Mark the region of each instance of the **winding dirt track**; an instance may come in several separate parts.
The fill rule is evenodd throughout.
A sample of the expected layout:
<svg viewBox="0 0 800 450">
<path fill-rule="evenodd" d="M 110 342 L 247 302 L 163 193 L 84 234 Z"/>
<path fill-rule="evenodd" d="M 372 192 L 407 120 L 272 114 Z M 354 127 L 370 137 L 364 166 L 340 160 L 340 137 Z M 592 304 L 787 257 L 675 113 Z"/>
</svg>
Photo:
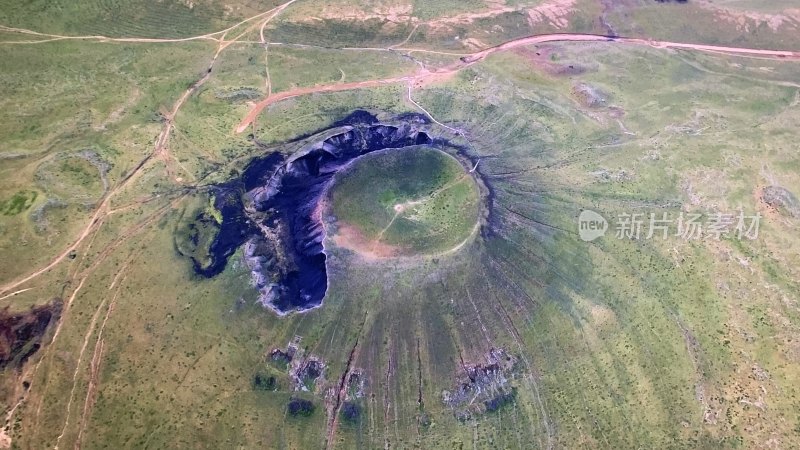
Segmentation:
<svg viewBox="0 0 800 450">
<path fill-rule="evenodd" d="M 483 50 L 463 56 L 457 64 L 435 71 L 420 68 L 413 74 L 376 80 L 322 85 L 300 88 L 269 95 L 254 106 L 236 128 L 237 134 L 245 131 L 256 119 L 263 109 L 270 105 L 286 99 L 314 93 L 334 92 L 373 87 L 404 82 L 411 84 L 424 82 L 455 73 L 493 54 L 522 46 L 552 42 L 602 42 L 638 45 L 664 49 L 683 49 L 732 55 L 769 57 L 796 60 L 800 60 L 800 52 L 776 50 L 767 50 L 661 41 L 638 38 L 616 37 L 588 34 L 546 34 L 526 37 L 511 41 Z M 400 48 L 392 48 L 397 51 L 412 50 Z"/>
<path fill-rule="evenodd" d="M 235 129 L 237 133 L 244 132 L 267 106 L 287 99 L 315 93 L 336 92 L 408 82 L 409 89 L 415 84 L 428 82 L 448 76 L 482 60 L 492 54 L 527 45 L 555 42 L 603 42 L 645 46 L 663 49 L 682 49 L 742 56 L 757 56 L 800 61 L 800 51 L 768 50 L 662 41 L 639 38 L 619 37 L 589 34 L 571 34 L 561 33 L 529 36 L 511 41 L 473 53 L 462 56 L 458 62 L 442 69 L 432 71 L 422 67 L 409 75 L 357 82 L 337 83 L 299 88 L 277 93 L 271 93 L 255 105 Z M 211 76 L 210 70 L 180 97 L 166 117 L 164 128 L 156 140 L 153 153 L 147 156 L 118 187 L 107 194 L 93 215 L 88 225 L 71 245 L 44 267 L 29 275 L 0 287 L 0 296 L 51 269 L 66 258 L 70 252 L 76 249 L 107 213 L 111 197 L 147 162 L 154 157 L 168 158 L 166 144 L 172 129 L 174 117 L 186 99 Z M 165 43 L 207 39 L 218 42 L 219 46 L 211 62 L 210 68 L 224 49 L 241 38 L 245 32 L 230 40 L 225 39 L 228 32 L 256 19 L 264 19 L 264 23 L 256 22 L 261 29 L 277 14 L 296 0 L 290 0 L 282 5 L 244 20 L 224 30 L 199 36 L 178 39 L 122 38 L 112 38 L 104 36 L 67 36 L 43 33 L 0 25 L 0 31 L 15 32 L 45 38 L 31 43 L 67 39 L 112 42 L 148 43 L 157 42 Z M 414 52 L 418 50 L 393 47 L 389 50 Z M 262 36 L 262 44 L 266 44 Z"/>
<path fill-rule="evenodd" d="M 114 187 L 107 192 L 85 226 L 69 246 L 36 271 L 0 286 L 0 300 L 28 291 L 33 288 L 18 288 L 57 266 L 99 229 L 109 215 L 117 211 L 111 208 L 112 198 L 130 184 L 147 164 L 156 159 L 163 159 L 169 176 L 169 162 L 171 157 L 168 146 L 170 134 L 174 129 L 174 120 L 185 101 L 212 76 L 212 69 L 219 55 L 229 46 L 238 42 L 250 31 L 259 28 L 260 42 L 267 50 L 269 44 L 264 37 L 264 29 L 273 18 L 296 0 L 289 0 L 281 5 L 243 20 L 223 30 L 198 36 L 174 39 L 94 36 L 69 36 L 45 33 L 0 25 L 0 32 L 17 33 L 30 36 L 32 40 L 4 41 L 0 44 L 34 44 L 64 40 L 80 40 L 107 43 L 175 43 L 199 40 L 209 40 L 218 44 L 207 71 L 177 99 L 170 110 L 164 113 L 164 124 L 150 152 Z M 254 123 L 261 112 L 268 106 L 286 99 L 316 93 L 335 92 L 401 83 L 408 83 L 408 100 L 430 115 L 410 97 L 413 86 L 442 79 L 481 61 L 492 54 L 527 45 L 555 42 L 601 42 L 643 46 L 662 49 L 680 49 L 736 56 L 748 56 L 800 60 L 800 51 L 767 50 L 650 40 L 646 39 L 586 34 L 544 34 L 525 37 L 472 53 L 462 55 L 459 61 L 443 69 L 431 70 L 421 66 L 415 71 L 406 75 L 358 82 L 343 82 L 293 89 L 273 94 L 267 66 L 266 71 L 268 96 L 253 106 L 234 131 L 241 133 Z M 89 275 L 108 253 L 115 249 L 112 244 L 86 272 L 76 273 L 69 281 L 77 281 L 67 303 L 66 309 L 76 297 Z M 386 48 L 363 49 L 413 53 L 427 50 L 402 48 L 410 40 L 411 34 L 402 43 Z M 149 224 L 159 216 L 155 214 L 120 237 L 117 243 L 129 238 L 138 230 Z M 102 341 L 99 334 L 90 366 L 96 371 L 97 360 L 102 353 Z M 63 429 L 56 442 L 56 449 L 70 422 L 70 415 L 73 396 L 71 392 Z M 85 399 L 79 434 L 83 432 L 83 420 L 91 403 L 93 392 L 90 387 Z M 338 414 L 334 414 L 328 432 L 328 447 L 334 445 L 332 437 L 336 429 Z M 227 35 L 246 25 L 239 34 L 228 40 Z M 54 332 L 53 341 L 57 337 L 63 323 L 63 318 Z M 79 364 L 73 377 L 72 391 L 74 394 Z M 124 270 L 124 266 L 114 279 L 113 287 Z M 8 422 L 14 414 L 16 406 L 7 415 Z M 85 337 L 84 348 L 88 345 L 90 334 Z M 91 374 L 90 385 L 97 375 Z M 106 313 L 106 320 L 111 312 L 110 306 Z M 357 341 L 352 353 L 357 353 Z M 159 211 L 167 211 L 169 204 Z M 87 333 L 91 333 L 94 328 L 93 324 Z M 81 446 L 79 437 L 76 447 Z M 95 314 L 100 317 L 99 308 Z"/>
<path fill-rule="evenodd" d="M 335 92 L 408 82 L 410 99 L 410 89 L 415 84 L 433 81 L 457 72 L 484 59 L 489 55 L 522 46 L 552 42 L 603 42 L 645 46 L 664 49 L 683 49 L 732 55 L 769 57 L 800 61 L 800 51 L 767 50 L 661 41 L 640 38 L 616 37 L 602 35 L 557 33 L 530 36 L 514 40 L 461 57 L 459 62 L 445 68 L 433 71 L 421 67 L 412 74 L 382 79 L 321 85 L 299 88 L 277 93 L 272 93 L 256 104 L 234 130 L 239 134 L 247 129 L 267 106 L 291 98 L 316 93 Z M 29 275 L 0 287 L 0 295 L 6 295 L 13 289 L 27 282 L 57 265 L 82 243 L 102 221 L 109 209 L 110 200 L 153 156 L 169 160 L 167 144 L 175 116 L 187 98 L 211 76 L 211 70 L 219 55 L 225 48 L 241 39 L 254 25 L 232 39 L 226 40 L 227 33 L 249 22 L 259 19 L 264 20 L 256 23 L 260 28 L 262 46 L 267 44 L 263 35 L 264 26 L 280 12 L 297 0 L 290 0 L 278 6 L 243 20 L 223 30 L 198 36 L 174 39 L 144 38 L 113 38 L 105 36 L 69 36 L 45 33 L 0 25 L 0 31 L 20 33 L 44 39 L 32 41 L 0 42 L 2 44 L 50 42 L 54 40 L 91 40 L 103 42 L 155 43 L 170 43 L 197 40 L 214 40 L 220 45 L 213 57 L 207 73 L 182 94 L 165 117 L 165 125 L 155 142 L 154 151 L 138 164 L 127 178 L 122 180 L 117 187 L 108 193 L 97 208 L 89 223 L 73 243 L 44 267 Z M 419 50 L 394 46 L 384 50 L 406 51 L 411 52 Z"/>
<path fill-rule="evenodd" d="M 170 171 L 168 143 L 170 135 L 174 128 L 174 119 L 187 99 L 210 78 L 215 63 L 222 52 L 228 47 L 237 41 L 249 31 L 258 26 L 262 27 L 296 0 L 290 0 L 276 7 L 243 20 L 232 26 L 220 31 L 204 35 L 180 39 L 115 38 L 110 38 L 103 36 L 68 36 L 56 35 L 0 25 L 0 30 L 50 38 L 43 41 L 61 40 L 66 39 L 141 43 L 160 42 L 164 43 L 179 42 L 202 39 L 210 39 L 218 42 L 218 46 L 210 62 L 207 72 L 183 93 L 164 116 L 164 125 L 154 143 L 152 152 L 148 154 L 114 187 L 105 194 L 88 223 L 77 238 L 64 250 L 43 267 L 28 275 L 0 287 L 0 296 L 4 298 L 11 296 L 10 291 L 34 279 L 52 269 L 64 260 L 101 226 L 105 218 L 111 211 L 110 205 L 113 197 L 122 190 L 140 173 L 141 169 L 151 161 L 158 158 L 164 160 L 168 175 Z M 227 33 L 249 22 L 256 22 L 231 39 L 226 39 Z"/>
</svg>

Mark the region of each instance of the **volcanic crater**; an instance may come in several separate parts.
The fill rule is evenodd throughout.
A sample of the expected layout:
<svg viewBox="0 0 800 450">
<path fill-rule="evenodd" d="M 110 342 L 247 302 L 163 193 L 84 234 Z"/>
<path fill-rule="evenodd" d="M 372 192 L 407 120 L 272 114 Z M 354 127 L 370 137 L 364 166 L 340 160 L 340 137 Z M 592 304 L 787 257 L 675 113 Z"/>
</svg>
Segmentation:
<svg viewBox="0 0 800 450">
<path fill-rule="evenodd" d="M 245 263 L 249 269 L 261 304 L 280 315 L 312 309 L 321 305 L 328 289 L 327 253 L 324 242 L 329 233 L 335 246 L 369 257 L 400 257 L 439 254 L 455 250 L 476 234 L 479 227 L 480 197 L 476 170 L 469 171 L 450 154 L 464 154 L 463 149 L 443 139 L 432 139 L 429 131 L 430 121 L 419 114 L 405 114 L 383 123 L 367 111 L 356 111 L 327 129 L 314 134 L 301 149 L 288 156 L 278 151 L 253 159 L 238 177 L 212 188 L 215 208 L 222 216 L 217 232 L 208 249 L 209 261 L 202 263 L 192 257 L 195 272 L 210 279 L 223 271 L 231 255 L 242 246 Z M 313 136 L 322 136 L 315 142 Z"/>
</svg>

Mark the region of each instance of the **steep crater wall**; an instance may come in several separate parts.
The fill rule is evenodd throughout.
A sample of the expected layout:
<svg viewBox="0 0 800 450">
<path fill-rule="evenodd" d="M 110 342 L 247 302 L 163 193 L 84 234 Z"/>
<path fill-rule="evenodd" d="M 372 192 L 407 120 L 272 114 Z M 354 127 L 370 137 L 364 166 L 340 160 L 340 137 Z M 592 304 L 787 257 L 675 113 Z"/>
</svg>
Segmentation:
<svg viewBox="0 0 800 450">
<path fill-rule="evenodd" d="M 253 282 L 262 304 L 281 315 L 296 311 L 303 311 L 320 306 L 328 290 L 327 257 L 323 243 L 325 238 L 321 202 L 334 175 L 358 157 L 375 151 L 425 145 L 441 148 L 448 147 L 455 151 L 463 150 L 444 140 L 432 140 L 427 130 L 429 122 L 423 115 L 405 114 L 388 123 L 380 123 L 376 117 L 363 111 L 357 111 L 320 134 L 322 140 L 308 144 L 301 150 L 287 157 L 278 152 L 254 159 L 236 179 L 214 187 L 214 206 L 221 216 L 217 234 L 209 246 L 207 261 L 201 262 L 192 258 L 196 273 L 205 277 L 214 277 L 223 271 L 231 255 L 242 246 L 246 264 L 253 274 Z"/>
</svg>

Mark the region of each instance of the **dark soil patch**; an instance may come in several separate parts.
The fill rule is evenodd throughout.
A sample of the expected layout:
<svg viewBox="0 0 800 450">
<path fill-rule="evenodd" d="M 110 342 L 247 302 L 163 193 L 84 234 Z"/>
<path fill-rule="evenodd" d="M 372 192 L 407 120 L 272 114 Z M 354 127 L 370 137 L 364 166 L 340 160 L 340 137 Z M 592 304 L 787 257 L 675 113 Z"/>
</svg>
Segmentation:
<svg viewBox="0 0 800 450">
<path fill-rule="evenodd" d="M 0 370 L 10 367 L 18 369 L 22 367 L 27 360 L 44 345 L 44 338 L 51 324 L 56 323 L 59 319 L 63 304 L 62 299 L 55 299 L 48 304 L 33 307 L 27 312 L 11 314 L 8 307 L 0 311 Z"/>
</svg>

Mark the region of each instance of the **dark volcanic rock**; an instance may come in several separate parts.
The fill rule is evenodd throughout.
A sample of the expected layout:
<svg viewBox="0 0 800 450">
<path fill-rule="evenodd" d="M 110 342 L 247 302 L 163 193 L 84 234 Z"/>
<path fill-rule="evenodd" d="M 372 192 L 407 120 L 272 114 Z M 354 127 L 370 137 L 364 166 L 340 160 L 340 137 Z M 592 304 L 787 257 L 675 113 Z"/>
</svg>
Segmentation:
<svg viewBox="0 0 800 450">
<path fill-rule="evenodd" d="M 357 111 L 333 125 L 341 132 L 306 147 L 287 159 L 277 153 L 254 159 L 237 179 L 215 188 L 216 208 L 222 212 L 223 220 L 218 233 L 210 248 L 211 264 L 204 269 L 195 261 L 195 271 L 206 277 L 215 276 L 223 270 L 229 258 L 243 243 L 245 260 L 253 275 L 253 282 L 260 295 L 259 302 L 280 314 L 307 310 L 321 305 L 328 288 L 326 257 L 323 246 L 325 235 L 319 206 L 333 176 L 355 158 L 374 151 L 418 145 L 449 145 L 443 141 L 434 141 L 420 128 L 429 122 L 423 115 L 406 114 L 394 125 L 381 124 L 374 115 L 364 111 Z"/>
<path fill-rule="evenodd" d="M 767 186 L 762 193 L 762 198 L 765 203 L 781 211 L 781 212 L 794 218 L 800 218 L 800 202 L 795 195 L 783 187 L 777 186 Z"/>
<path fill-rule="evenodd" d="M 270 354 L 270 359 L 273 361 L 284 364 L 289 364 L 292 360 L 292 352 L 285 352 L 279 349 L 274 349 Z"/>
<path fill-rule="evenodd" d="M 510 380 L 514 375 L 516 358 L 501 349 L 492 348 L 486 356 L 487 364 L 467 365 L 463 367 L 466 378 L 462 378 L 454 390 L 443 392 L 442 401 L 447 407 L 452 409 L 455 416 L 459 421 L 464 421 L 481 414 L 496 411 L 506 405 L 514 402 L 516 394 Z"/>
<path fill-rule="evenodd" d="M 259 254 L 266 257 L 270 253 L 283 255 L 282 259 L 266 271 L 280 273 L 280 283 L 265 284 L 264 271 L 251 265 L 258 286 L 262 294 L 262 303 L 273 308 L 281 314 L 294 310 L 306 310 L 320 305 L 327 290 L 326 256 L 323 250 L 324 230 L 318 209 L 320 201 L 333 175 L 352 159 L 370 152 L 387 148 L 399 148 L 429 142 L 428 136 L 424 133 L 416 131 L 409 126 L 397 127 L 383 125 L 351 126 L 343 133 L 331 137 L 294 156 L 276 170 L 263 185 L 248 191 L 248 198 L 256 212 L 268 215 L 268 220 L 261 222 L 262 226 L 272 230 L 280 239 L 272 242 L 273 251 Z M 251 169 L 245 171 L 245 178 L 252 178 Z M 259 256 L 255 251 L 250 257 Z"/>
<path fill-rule="evenodd" d="M 48 304 L 33 307 L 27 312 L 12 314 L 8 312 L 8 306 L 0 311 L 0 370 L 8 367 L 21 368 L 28 358 L 41 348 L 43 339 L 51 323 L 57 322 L 60 315 L 63 303 L 60 299 L 56 299 Z"/>
<path fill-rule="evenodd" d="M 223 219 L 216 236 L 210 247 L 209 251 L 211 262 L 205 269 L 198 261 L 192 258 L 195 272 L 206 277 L 211 277 L 215 276 L 223 271 L 229 258 L 254 230 L 245 213 L 240 193 L 234 185 L 218 187 L 215 191 L 215 208 L 221 212 Z"/>
<path fill-rule="evenodd" d="M 349 376 L 347 383 L 347 398 L 352 399 L 360 398 L 364 396 L 365 384 L 366 381 L 360 369 L 354 369 Z"/>
<path fill-rule="evenodd" d="M 241 176 L 241 181 L 244 186 L 244 191 L 249 191 L 266 183 L 275 171 L 285 160 L 284 156 L 279 153 L 272 153 L 264 157 L 257 158 L 250 162 Z"/>
<path fill-rule="evenodd" d="M 324 369 L 324 364 L 320 361 L 313 359 L 309 359 L 303 366 L 298 373 L 298 377 L 302 380 L 306 381 L 311 382 L 315 380 L 321 376 Z"/>
</svg>

